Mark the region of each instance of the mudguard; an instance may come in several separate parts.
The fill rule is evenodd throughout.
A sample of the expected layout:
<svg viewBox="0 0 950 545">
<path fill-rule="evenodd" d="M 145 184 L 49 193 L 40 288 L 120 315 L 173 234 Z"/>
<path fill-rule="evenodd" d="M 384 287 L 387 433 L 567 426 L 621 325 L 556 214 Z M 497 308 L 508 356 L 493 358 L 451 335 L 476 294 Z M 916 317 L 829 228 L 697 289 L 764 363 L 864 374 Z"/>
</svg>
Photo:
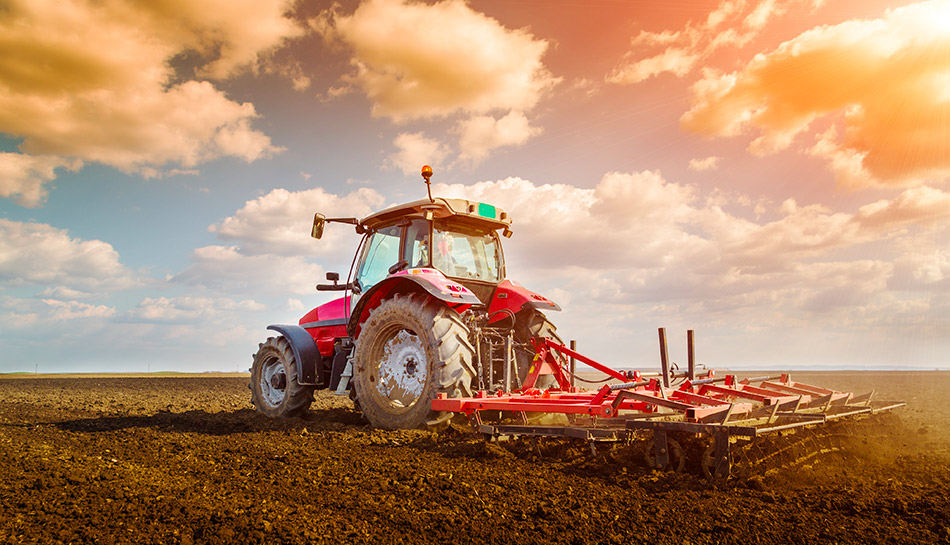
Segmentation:
<svg viewBox="0 0 950 545">
<path fill-rule="evenodd" d="M 505 280 L 499 284 L 494 293 L 488 309 L 489 314 L 504 310 L 508 310 L 514 313 L 528 309 L 534 309 L 542 311 L 560 311 L 561 307 L 543 296 L 509 280 Z M 504 319 L 505 315 L 499 312 L 490 322 L 494 322 Z"/>
<path fill-rule="evenodd" d="M 286 338 L 291 345 L 296 362 L 298 383 L 306 385 L 313 385 L 319 387 L 324 387 L 323 378 L 317 371 L 323 368 L 321 355 L 313 338 L 305 329 L 296 325 L 288 325 L 278 324 L 268 326 L 267 329 L 277 331 Z"/>
<path fill-rule="evenodd" d="M 376 307 L 384 299 L 395 293 L 402 293 L 414 291 L 426 293 L 460 312 L 472 307 L 484 307 L 483 303 L 466 287 L 451 280 L 438 270 L 429 268 L 414 268 L 400 271 L 379 282 L 362 295 L 354 309 L 347 326 L 347 332 L 351 338 L 357 338 L 360 324 L 368 317 L 369 310 Z"/>
</svg>

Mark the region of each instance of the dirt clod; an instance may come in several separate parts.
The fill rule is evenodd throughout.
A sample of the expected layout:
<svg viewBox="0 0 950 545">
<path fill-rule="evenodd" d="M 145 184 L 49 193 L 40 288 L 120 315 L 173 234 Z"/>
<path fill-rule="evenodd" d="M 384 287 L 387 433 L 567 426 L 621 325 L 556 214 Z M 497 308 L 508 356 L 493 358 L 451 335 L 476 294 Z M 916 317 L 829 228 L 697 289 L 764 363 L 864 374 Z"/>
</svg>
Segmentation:
<svg viewBox="0 0 950 545">
<path fill-rule="evenodd" d="M 648 470 L 641 449 L 646 440 L 591 449 L 585 443 L 529 438 L 487 442 L 484 437 L 452 426 L 442 431 L 379 431 L 367 427 L 348 399 L 319 391 L 307 417 L 275 421 L 252 411 L 245 378 L 0 378 L 0 543 L 250 543 L 634 543 L 950 543 L 950 417 L 926 402 L 950 391 L 950 373 L 929 373 L 925 378 L 909 373 L 900 382 L 879 375 L 823 377 L 810 382 L 855 391 L 876 388 L 882 398 L 907 398 L 908 407 L 869 426 L 850 426 L 829 452 L 776 472 L 710 483 L 688 462 L 685 475 Z M 686 457 L 703 451 L 702 437 L 683 440 Z"/>
</svg>

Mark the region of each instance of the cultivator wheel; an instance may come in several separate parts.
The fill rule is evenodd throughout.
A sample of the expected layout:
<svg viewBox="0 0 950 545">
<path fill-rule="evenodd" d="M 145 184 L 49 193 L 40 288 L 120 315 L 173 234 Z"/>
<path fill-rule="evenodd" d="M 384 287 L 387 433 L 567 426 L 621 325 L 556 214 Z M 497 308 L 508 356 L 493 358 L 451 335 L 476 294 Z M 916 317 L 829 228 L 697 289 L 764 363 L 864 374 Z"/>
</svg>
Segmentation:
<svg viewBox="0 0 950 545">
<path fill-rule="evenodd" d="M 752 446 L 752 441 L 734 437 L 729 439 L 730 443 L 728 451 L 728 471 L 718 467 L 724 454 L 717 452 L 715 440 L 711 442 L 704 450 L 700 459 L 700 465 L 703 475 L 710 481 L 720 481 L 732 478 L 743 480 L 753 476 L 753 463 L 749 456 L 749 450 Z"/>
<path fill-rule="evenodd" d="M 383 301 L 371 314 L 362 327 L 355 354 L 354 386 L 364 417 L 375 427 L 387 429 L 407 429 L 438 425 L 448 421 L 453 414 L 433 410 L 431 402 L 440 392 L 450 398 L 471 396 L 475 352 L 469 341 L 468 329 L 455 311 L 418 295 L 404 295 Z"/>
<path fill-rule="evenodd" d="M 666 446 L 664 450 L 661 445 L 664 440 L 655 437 L 647 442 L 644 452 L 644 460 L 649 468 L 664 471 L 682 472 L 685 466 L 686 458 L 683 448 L 679 441 L 671 438 L 665 438 Z M 657 447 L 658 443 L 660 443 L 660 448 Z"/>
<path fill-rule="evenodd" d="M 296 360 L 289 342 L 283 336 L 268 338 L 266 342 L 260 344 L 258 352 L 254 355 L 249 386 L 252 392 L 252 402 L 259 412 L 271 417 L 294 417 L 306 413 L 313 401 L 313 388 L 298 384 Z"/>
</svg>

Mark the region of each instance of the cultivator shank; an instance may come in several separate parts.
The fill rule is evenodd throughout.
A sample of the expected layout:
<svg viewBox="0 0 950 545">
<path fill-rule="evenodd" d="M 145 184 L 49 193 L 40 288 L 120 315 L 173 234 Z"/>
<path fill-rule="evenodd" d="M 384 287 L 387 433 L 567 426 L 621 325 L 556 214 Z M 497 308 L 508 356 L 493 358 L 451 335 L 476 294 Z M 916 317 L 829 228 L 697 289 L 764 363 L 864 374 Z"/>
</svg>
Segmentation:
<svg viewBox="0 0 950 545">
<path fill-rule="evenodd" d="M 637 433 L 652 432 L 652 444 L 645 457 L 657 469 L 680 469 L 683 464 L 682 448 L 669 434 L 713 438 L 701 461 L 704 472 L 711 477 L 727 477 L 732 471 L 734 447 L 750 444 L 760 437 L 822 425 L 832 421 L 894 409 L 905 403 L 873 400 L 873 392 L 857 395 L 794 381 L 789 374 L 738 379 L 735 375 L 716 376 L 712 370 L 698 377 L 695 370 L 692 330 L 688 335 L 689 366 L 686 372 L 673 372 L 667 355 L 665 329 L 659 329 L 661 369 L 659 373 L 614 370 L 548 338 L 533 339 L 535 357 L 522 387 L 515 391 L 480 392 L 470 398 L 449 398 L 441 396 L 433 401 L 433 410 L 465 413 L 474 430 L 487 436 L 549 436 L 581 439 L 592 443 L 631 440 Z M 613 382 L 594 390 L 577 388 L 571 360 L 576 360 L 604 374 Z M 562 415 L 562 423 L 551 425 L 529 424 L 532 415 Z M 521 424 L 496 422 L 499 411 L 521 415 Z M 533 388 L 541 375 L 552 375 L 557 385 L 547 389 Z"/>
</svg>

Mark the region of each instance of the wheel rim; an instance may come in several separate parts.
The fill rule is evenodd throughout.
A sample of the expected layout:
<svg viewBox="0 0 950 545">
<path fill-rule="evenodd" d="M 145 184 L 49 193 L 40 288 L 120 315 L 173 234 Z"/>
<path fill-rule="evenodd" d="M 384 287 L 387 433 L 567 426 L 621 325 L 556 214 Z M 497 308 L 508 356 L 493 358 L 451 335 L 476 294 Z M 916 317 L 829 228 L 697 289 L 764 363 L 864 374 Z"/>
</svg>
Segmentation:
<svg viewBox="0 0 950 545">
<path fill-rule="evenodd" d="M 397 412 L 411 408 L 420 399 L 426 383 L 428 368 L 425 348 L 417 335 L 407 329 L 399 329 L 381 345 L 377 358 L 374 358 L 377 365 L 370 379 L 375 382 L 374 394 L 390 409 Z"/>
<path fill-rule="evenodd" d="M 282 402 L 285 396 L 286 388 L 286 374 L 283 365 L 278 357 L 270 357 L 262 364 L 259 380 L 259 384 L 263 400 L 271 407 L 278 407 Z"/>
<path fill-rule="evenodd" d="M 644 452 L 644 457 L 649 468 L 665 471 L 679 472 L 683 469 L 685 461 L 682 448 L 678 441 L 674 439 L 667 439 L 668 459 L 668 464 L 664 467 L 659 467 L 656 459 L 655 448 L 655 440 L 651 439 L 647 444 L 647 448 Z"/>
</svg>

